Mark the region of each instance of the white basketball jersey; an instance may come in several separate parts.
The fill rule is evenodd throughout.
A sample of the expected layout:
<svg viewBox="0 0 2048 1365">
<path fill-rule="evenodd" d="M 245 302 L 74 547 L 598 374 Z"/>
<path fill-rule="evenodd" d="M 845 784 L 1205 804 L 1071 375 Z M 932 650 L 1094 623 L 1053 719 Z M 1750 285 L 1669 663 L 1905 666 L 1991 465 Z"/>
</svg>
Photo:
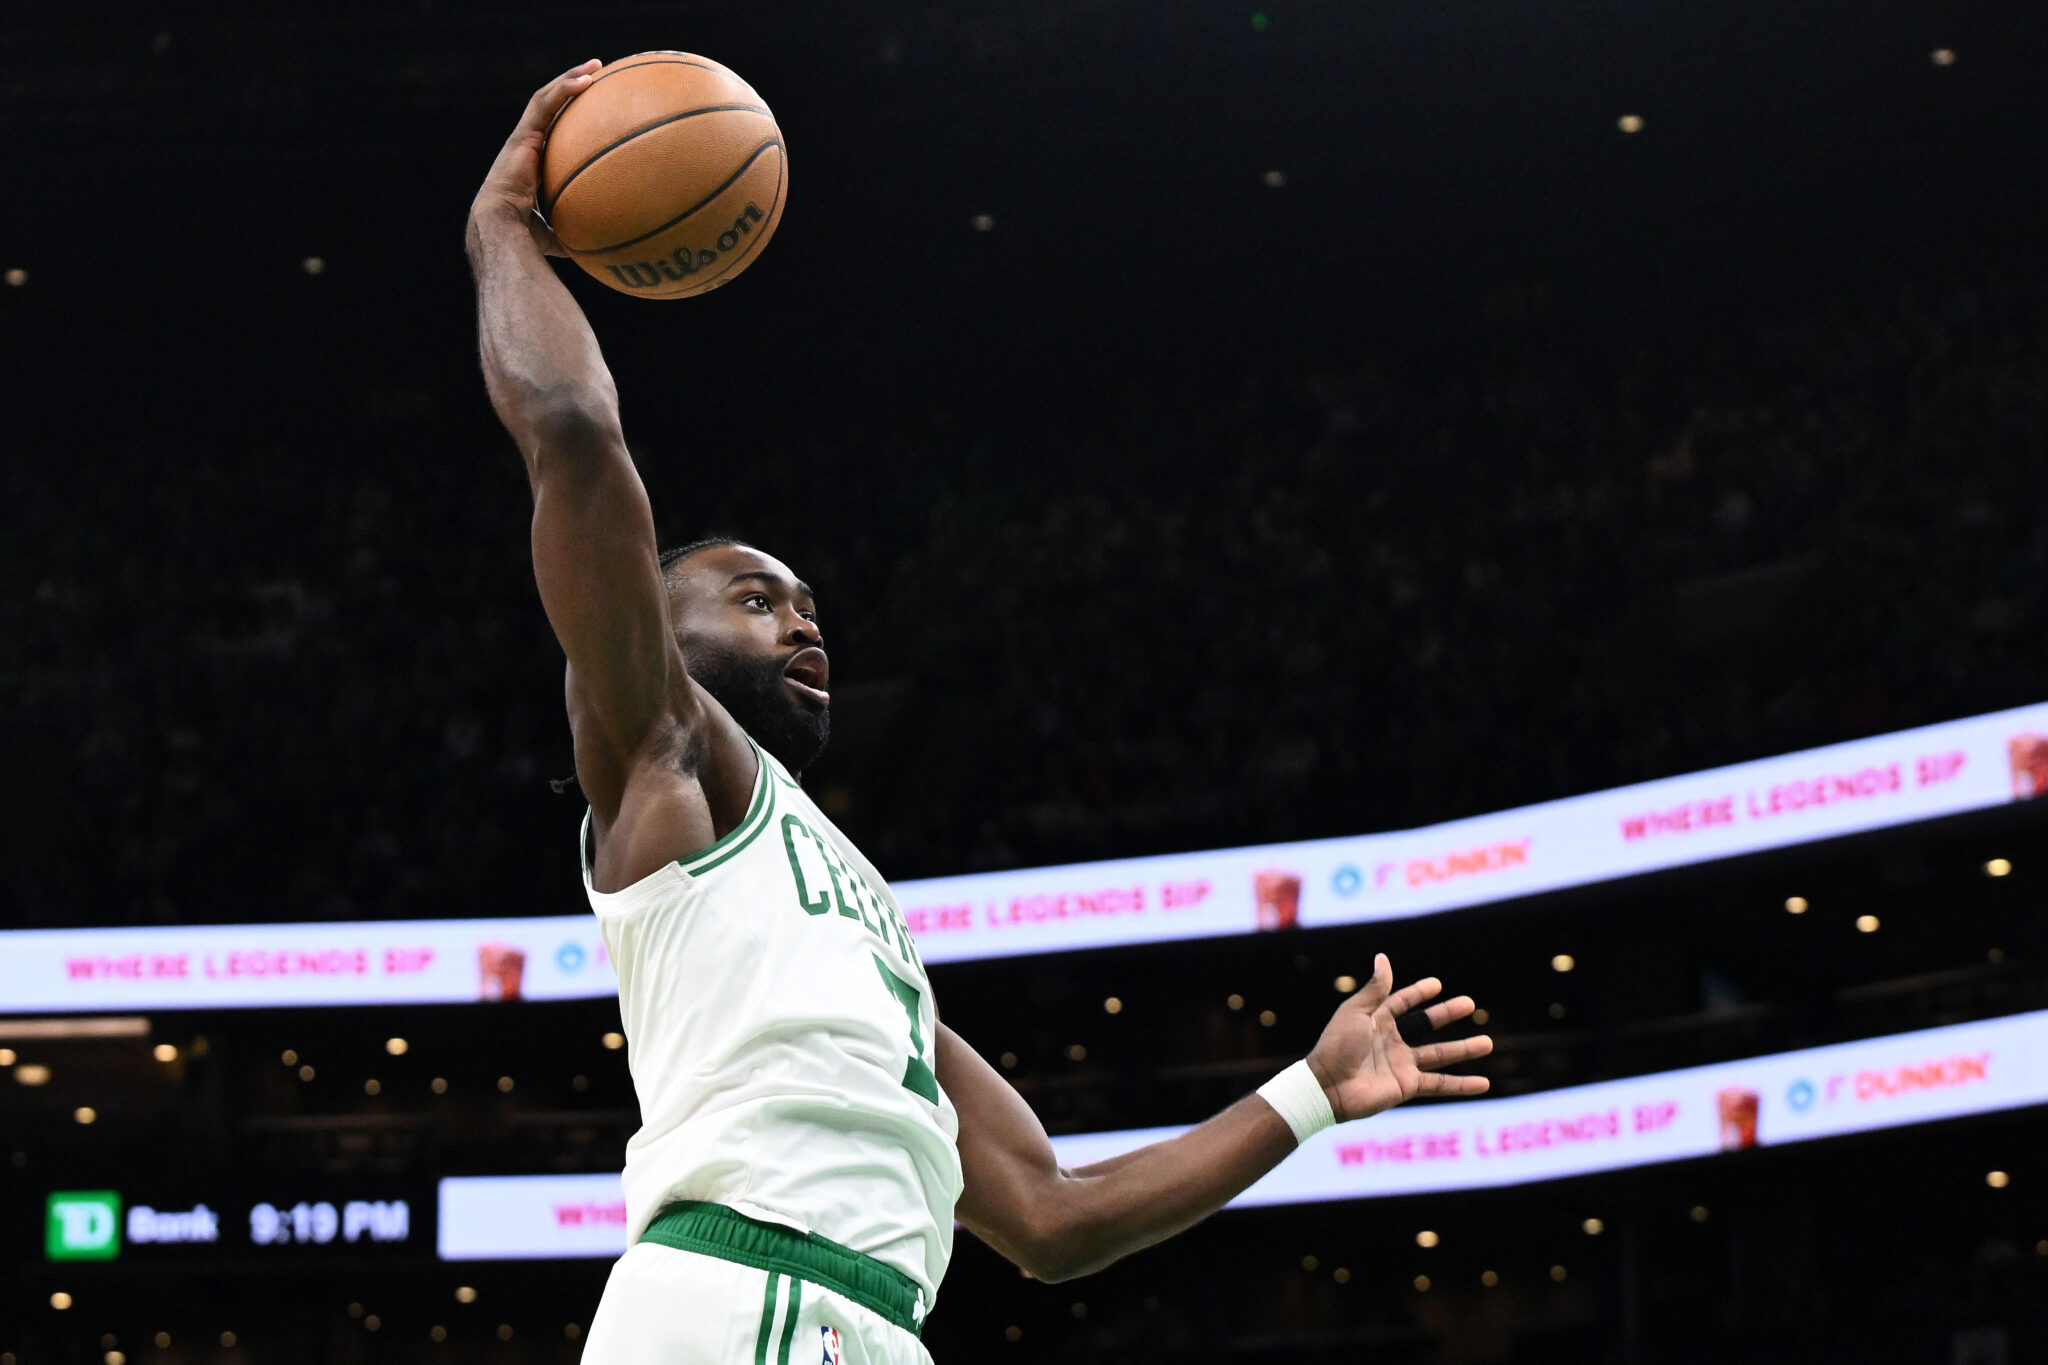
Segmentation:
<svg viewBox="0 0 2048 1365">
<path fill-rule="evenodd" d="M 756 1218 L 812 1232 L 899 1269 L 921 1286 L 927 1312 L 950 1258 L 955 1204 L 962 1187 L 957 1114 L 934 1077 L 937 1015 L 927 976 L 890 888 L 774 758 L 757 748 L 760 771 L 746 817 L 719 842 L 616 893 L 597 892 L 591 882 L 585 817 L 584 883 L 618 974 L 628 1056 L 644 1122 L 628 1144 L 624 1178 L 630 1238 L 635 1241 L 661 1207 L 677 1199 L 719 1202 Z"/>
</svg>

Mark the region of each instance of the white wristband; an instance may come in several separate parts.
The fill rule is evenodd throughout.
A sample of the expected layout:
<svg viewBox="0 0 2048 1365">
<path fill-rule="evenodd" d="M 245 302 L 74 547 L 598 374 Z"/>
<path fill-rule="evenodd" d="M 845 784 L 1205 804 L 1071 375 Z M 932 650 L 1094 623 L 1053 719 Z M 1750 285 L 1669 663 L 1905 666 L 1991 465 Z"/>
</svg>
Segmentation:
<svg viewBox="0 0 2048 1365">
<path fill-rule="evenodd" d="M 1335 1125 L 1336 1119 L 1328 1098 L 1307 1061 L 1303 1059 L 1284 1070 L 1255 1091 L 1273 1107 L 1292 1130 L 1298 1145 L 1316 1133 Z"/>
</svg>

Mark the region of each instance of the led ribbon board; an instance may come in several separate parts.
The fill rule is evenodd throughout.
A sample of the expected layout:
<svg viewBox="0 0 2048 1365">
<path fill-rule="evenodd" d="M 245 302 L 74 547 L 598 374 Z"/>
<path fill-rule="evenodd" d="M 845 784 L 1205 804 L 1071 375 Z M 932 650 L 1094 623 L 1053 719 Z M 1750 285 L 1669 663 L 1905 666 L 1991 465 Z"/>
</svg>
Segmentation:
<svg viewBox="0 0 2048 1365">
<path fill-rule="evenodd" d="M 937 963 L 1394 919 L 1433 913 L 1995 807 L 2048 794 L 2048 703 L 1409 831 L 898 883 L 894 889 L 926 962 Z M 0 1013 L 463 1002 L 480 1000 L 593 998 L 616 994 L 616 979 L 592 915 L 504 919 L 0 932 Z M 565 826 L 562 856 L 574 856 Z"/>
<path fill-rule="evenodd" d="M 1322 1131 L 1231 1203 L 1235 1207 L 1356 1199 L 1521 1184 L 2048 1103 L 2048 1011 L 1516 1097 L 1415 1106 Z M 618 1175 L 445 1178 L 439 1185 L 438 1250 L 443 1260 L 615 1257 L 626 1248 L 627 1214 Z M 1185 1132 L 1174 1127 L 1070 1136 L 1052 1140 L 1061 1167 L 1085 1166 Z"/>
</svg>

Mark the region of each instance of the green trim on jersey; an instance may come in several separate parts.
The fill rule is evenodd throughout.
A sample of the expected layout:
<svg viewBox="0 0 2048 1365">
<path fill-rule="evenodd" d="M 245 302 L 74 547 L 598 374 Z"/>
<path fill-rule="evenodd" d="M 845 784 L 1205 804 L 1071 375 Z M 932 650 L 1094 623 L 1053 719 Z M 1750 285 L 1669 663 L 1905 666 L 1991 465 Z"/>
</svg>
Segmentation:
<svg viewBox="0 0 2048 1365">
<path fill-rule="evenodd" d="M 773 806 L 770 777 L 770 759 L 754 744 L 757 757 L 757 777 L 750 807 L 742 821 L 718 841 L 688 858 L 676 860 L 684 873 L 694 876 L 710 871 L 738 854 L 769 824 Z"/>
</svg>

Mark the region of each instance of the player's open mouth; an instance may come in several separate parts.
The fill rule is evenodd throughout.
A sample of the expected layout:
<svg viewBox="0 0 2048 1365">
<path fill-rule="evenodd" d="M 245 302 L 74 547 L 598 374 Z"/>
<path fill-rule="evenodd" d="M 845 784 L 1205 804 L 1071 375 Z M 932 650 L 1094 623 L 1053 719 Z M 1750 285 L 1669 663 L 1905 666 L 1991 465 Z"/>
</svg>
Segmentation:
<svg viewBox="0 0 2048 1365">
<path fill-rule="evenodd" d="M 801 695 L 821 703 L 829 703 L 829 664 L 823 651 L 814 647 L 800 651 L 786 667 L 784 673 L 785 681 Z"/>
</svg>

